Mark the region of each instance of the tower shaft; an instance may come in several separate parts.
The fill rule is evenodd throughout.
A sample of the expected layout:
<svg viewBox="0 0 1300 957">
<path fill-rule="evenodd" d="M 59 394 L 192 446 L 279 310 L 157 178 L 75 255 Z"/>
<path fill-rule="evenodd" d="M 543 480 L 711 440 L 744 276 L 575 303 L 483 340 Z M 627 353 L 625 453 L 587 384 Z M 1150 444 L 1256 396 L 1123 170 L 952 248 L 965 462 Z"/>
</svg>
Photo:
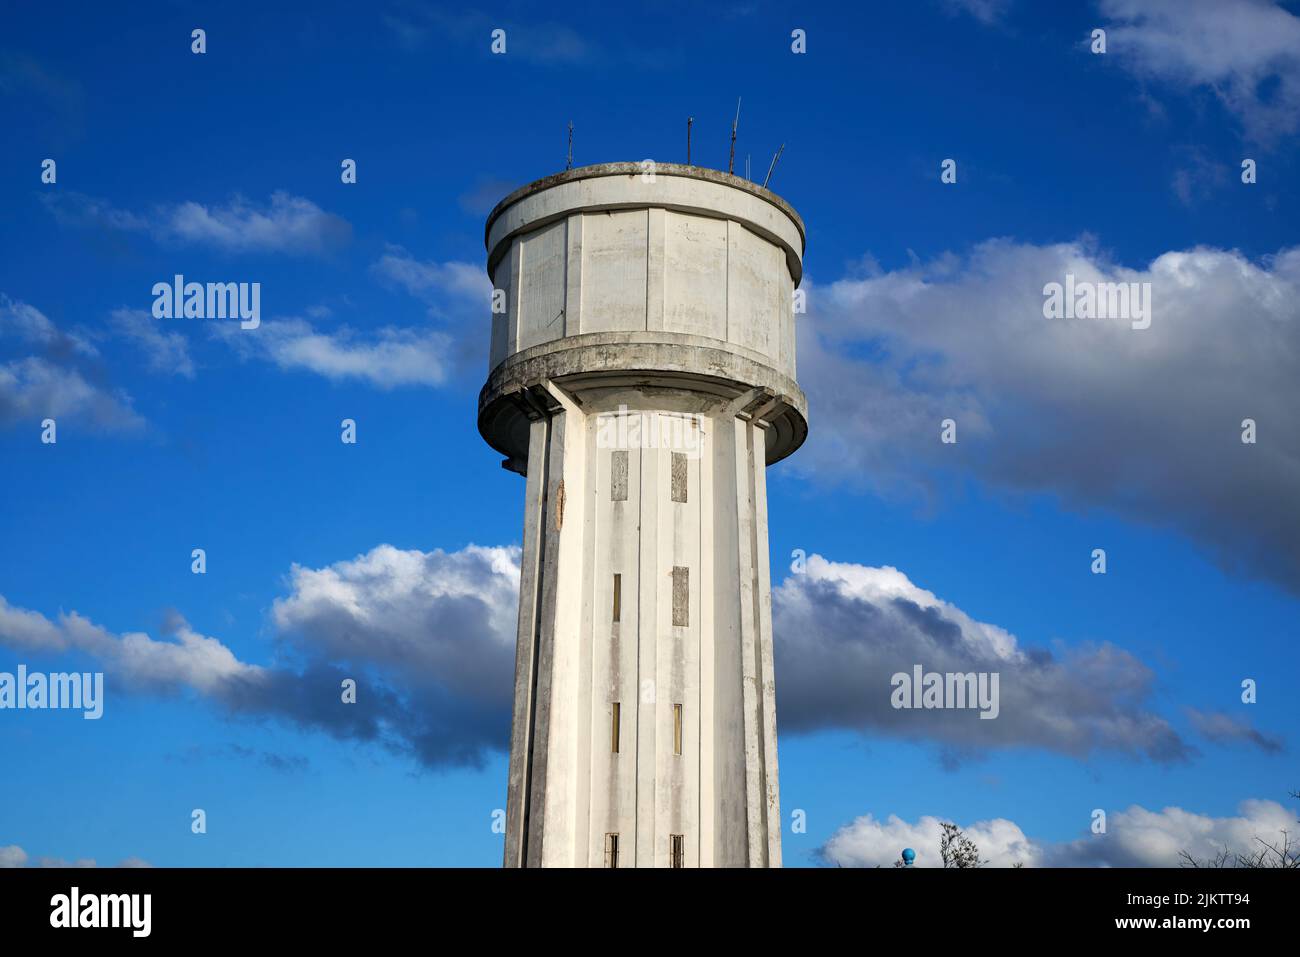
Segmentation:
<svg viewBox="0 0 1300 957">
<path fill-rule="evenodd" d="M 663 412 L 663 402 L 589 413 L 553 382 L 537 400 L 545 411 L 530 426 L 515 697 L 506 835 L 506 864 L 605 866 L 607 855 L 617 854 L 617 866 L 713 866 L 780 865 L 779 815 L 763 428 L 749 419 L 756 396 L 730 402 L 674 402 L 711 407 L 707 412 Z M 649 448 L 647 425 L 661 438 L 683 437 L 684 441 Z"/>
</svg>

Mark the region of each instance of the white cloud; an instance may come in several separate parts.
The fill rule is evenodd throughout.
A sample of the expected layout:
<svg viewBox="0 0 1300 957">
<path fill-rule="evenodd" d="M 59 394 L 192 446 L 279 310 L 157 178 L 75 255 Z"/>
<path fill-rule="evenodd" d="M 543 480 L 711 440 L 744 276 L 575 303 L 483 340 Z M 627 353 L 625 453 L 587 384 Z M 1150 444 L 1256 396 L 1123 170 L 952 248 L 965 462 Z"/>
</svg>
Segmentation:
<svg viewBox="0 0 1300 957">
<path fill-rule="evenodd" d="M 147 232 L 152 228 L 148 217 L 117 208 L 110 203 L 73 190 L 60 190 L 56 192 L 41 193 L 41 200 L 58 223 L 70 226 L 122 232 Z"/>
<path fill-rule="evenodd" d="M 1018 863 L 1028 866 L 1073 867 L 1096 866 L 1131 867 L 1178 867 L 1182 850 L 1201 861 L 1210 860 L 1225 847 L 1233 854 L 1251 855 L 1261 848 L 1260 840 L 1278 842 L 1284 829 L 1294 831 L 1297 817 L 1277 802 L 1251 799 L 1240 803 L 1238 816 L 1216 817 L 1190 812 L 1174 806 L 1155 812 L 1136 805 L 1108 816 L 1106 833 L 1086 836 L 1073 841 L 1056 843 L 1031 840 L 1014 822 L 1001 818 L 962 826 L 991 867 L 1006 867 Z M 939 849 L 940 817 L 925 816 L 912 823 L 891 815 L 883 822 L 868 814 L 838 829 L 820 850 L 820 857 L 829 864 L 850 867 L 892 866 L 906 846 L 918 852 L 914 867 L 940 867 Z"/>
<path fill-rule="evenodd" d="M 295 565 L 290 574 L 291 593 L 275 602 L 272 617 L 280 641 L 276 663 L 264 666 L 242 662 L 218 639 L 200 634 L 176 614 L 164 626 L 170 640 L 158 641 L 143 633 L 114 634 L 75 612 L 61 612 L 55 619 L 12 605 L 0 595 L 0 646 L 40 654 L 78 653 L 94 659 L 109 675 L 108 689 L 164 694 L 190 688 L 233 715 L 279 718 L 341 739 L 375 743 L 430 768 L 451 765 L 481 765 L 487 753 L 504 748 L 508 739 L 519 572 L 518 549 L 469 546 L 459 552 L 401 550 L 382 544 L 366 554 L 316 570 Z M 357 702 L 343 705 L 340 688 L 347 679 L 357 682 Z"/>
<path fill-rule="evenodd" d="M 325 211 L 310 200 L 281 191 L 273 192 L 267 204 L 256 204 L 237 194 L 224 204 L 205 204 L 193 201 L 159 205 L 144 214 L 118 209 L 108 202 L 71 191 L 42 196 L 57 221 L 74 226 L 146 233 L 161 244 L 202 245 L 233 253 L 276 252 L 294 254 L 322 254 L 345 244 L 351 240 L 352 228 L 346 220 Z"/>
<path fill-rule="evenodd" d="M 133 410 L 131 398 L 123 392 L 91 383 L 77 370 L 56 365 L 41 358 L 29 357 L 0 364 L 0 425 L 22 422 L 37 424 L 48 416 L 61 423 L 65 419 L 82 420 L 102 429 L 125 431 L 137 430 L 144 426 L 144 420 Z"/>
<path fill-rule="evenodd" d="M 492 286 L 482 265 L 456 261 L 442 262 L 417 260 L 400 247 L 390 246 L 382 257 L 373 265 L 372 270 L 378 276 L 401 287 L 407 292 L 429 304 L 432 313 L 444 316 L 455 315 L 469 305 L 485 311 L 489 308 Z"/>
<path fill-rule="evenodd" d="M 268 251 L 320 253 L 347 242 L 351 236 L 351 227 L 345 220 L 324 211 L 310 200 L 275 191 L 267 207 L 256 207 L 239 196 L 222 206 L 208 206 L 190 201 L 166 209 L 153 231 L 162 239 L 174 238 L 184 242 L 210 245 L 235 252 Z"/>
<path fill-rule="evenodd" d="M 0 846 L 0 868 L 16 868 L 25 866 L 28 859 L 26 852 L 20 847 L 16 845 L 10 845 L 8 846 Z"/>
<path fill-rule="evenodd" d="M 1142 755 L 1158 761 L 1185 760 L 1192 752 L 1166 720 L 1149 709 L 1155 676 L 1144 663 L 1111 644 L 1023 648 L 1006 629 L 978 620 L 912 583 L 900 570 L 831 562 L 812 554 L 803 573 L 790 575 L 772 594 L 777 702 L 783 730 L 803 731 L 841 727 L 939 744 L 946 762 L 956 762 L 966 754 L 992 748 L 1031 746 L 1081 757 L 1099 749 Z M 985 672 L 999 674 L 998 716 L 986 720 L 974 709 L 895 709 L 891 701 L 893 674 L 912 674 L 915 664 L 927 672 L 964 674 Z"/>
<path fill-rule="evenodd" d="M 445 324 L 450 332 L 444 343 L 445 368 L 448 375 L 470 368 L 478 369 L 486 359 L 486 339 L 482 334 L 483 322 L 489 313 L 492 290 L 491 283 L 481 265 L 457 261 L 442 262 L 417 260 L 401 247 L 390 245 L 382 257 L 371 266 L 372 273 L 385 283 L 399 287 L 424 303 L 431 318 Z"/>
<path fill-rule="evenodd" d="M 900 858 L 904 848 L 912 848 L 917 854 L 913 867 L 942 867 L 939 852 L 942 818 L 923 816 L 913 823 L 892 815 L 882 822 L 868 814 L 838 829 L 819 851 L 824 862 L 843 867 L 889 867 Z M 1009 867 L 1017 863 L 1032 867 L 1042 862 L 1042 851 L 1014 822 L 1002 818 L 974 823 L 962 829 L 977 845 L 982 859 L 994 867 Z"/>
<path fill-rule="evenodd" d="M 35 306 L 0 294 L 0 340 L 12 340 L 26 347 L 37 347 L 41 354 L 21 356 L 0 362 L 0 425 L 26 424 L 32 428 L 48 417 L 61 423 L 65 420 L 82 421 L 104 430 L 132 431 L 141 429 L 145 423 L 132 407 L 132 399 L 125 392 L 100 383 L 94 361 L 99 351 L 83 331 L 65 332 Z"/>
<path fill-rule="evenodd" d="M 0 334 L 11 334 L 28 343 L 45 347 L 55 354 L 76 354 L 88 357 L 95 357 L 99 352 L 88 338 L 79 332 L 67 333 L 61 330 L 39 310 L 27 303 L 11 299 L 0 293 Z"/>
<path fill-rule="evenodd" d="M 84 858 L 70 861 L 59 858 L 42 857 L 33 862 L 22 848 L 16 845 L 0 846 L 0 869 L 29 867 L 56 868 L 93 868 L 97 866 L 95 859 Z M 133 856 L 123 860 L 116 866 L 126 868 L 151 867 L 149 863 L 138 857 Z"/>
<path fill-rule="evenodd" d="M 947 255 L 926 263 L 812 289 L 807 319 L 800 324 L 800 376 L 809 394 L 812 426 L 807 448 L 792 460 L 792 468 L 847 478 L 886 492 L 934 495 L 966 475 L 1011 492 L 1056 494 L 1069 508 L 1105 507 L 1136 521 L 1178 529 L 1208 549 L 1228 569 L 1268 577 L 1300 591 L 1300 497 L 1300 429 L 1293 428 L 1300 392 L 1294 357 L 1300 354 L 1300 248 L 1287 249 L 1256 264 L 1236 251 L 1202 248 L 1164 253 L 1142 270 L 1117 266 L 1087 241 L 1041 246 L 990 239 L 963 257 Z M 1120 320 L 1043 318 L 1044 285 L 1064 282 L 1068 273 L 1083 281 L 1151 282 L 1152 323 L 1146 330 Z M 1249 417 L 1258 423 L 1258 444 L 1241 443 L 1241 422 Z M 940 443 L 940 422 L 957 420 L 958 444 Z"/>
<path fill-rule="evenodd" d="M 190 378 L 194 377 L 195 367 L 189 352 L 188 340 L 182 333 L 163 331 L 160 321 L 144 310 L 118 309 L 111 314 L 111 321 L 116 332 L 141 350 L 150 368 L 157 372 Z"/>
<path fill-rule="evenodd" d="M 52 618 L 0 601 L 0 644 L 22 652 L 80 652 L 96 658 L 126 689 L 159 692 L 191 688 L 235 714 L 276 716 L 344 738 L 376 742 L 431 766 L 480 762 L 484 753 L 504 747 L 510 714 L 520 569 L 519 548 L 468 546 L 455 552 L 407 550 L 381 544 L 363 554 L 318 568 L 291 566 L 287 592 L 272 604 L 270 617 L 278 643 L 274 665 L 243 662 L 219 639 L 201 634 L 176 615 L 164 627 L 167 641 L 139 633 L 116 635 L 72 611 Z M 1148 709 L 1154 676 L 1142 662 L 1111 645 L 1027 649 L 998 625 L 982 622 L 916 585 L 896 569 L 827 562 L 814 554 L 805 573 L 789 577 L 773 595 L 778 706 L 784 732 L 845 728 L 939 744 L 947 761 L 989 748 L 1040 747 L 1079 757 L 1103 749 L 1172 762 L 1193 752 L 1163 718 Z M 891 676 L 916 664 L 935 672 L 998 671 L 999 717 L 987 721 L 974 711 L 893 709 Z M 338 708 L 340 682 L 349 677 L 363 687 L 356 707 Z"/>
<path fill-rule="evenodd" d="M 166 641 L 135 632 L 117 636 L 73 611 L 52 619 L 0 600 L 0 644 L 27 652 L 83 652 L 100 661 L 128 689 L 162 692 L 191 688 L 236 713 L 275 715 L 343 737 L 374 740 L 430 765 L 478 761 L 484 752 L 503 746 L 510 713 L 519 577 L 519 548 L 467 546 L 457 552 L 407 550 L 383 544 L 359 556 L 318 568 L 291 566 L 287 593 L 274 602 L 270 615 L 282 652 L 273 666 L 242 662 L 220 640 L 200 634 L 177 615 L 165 625 Z M 1026 649 L 1004 628 L 981 621 L 915 585 L 898 570 L 827 562 L 814 554 L 805 573 L 789 577 L 773 595 L 778 706 L 786 733 L 845 728 L 937 744 L 948 763 L 987 749 L 1028 746 L 1081 757 L 1101 749 L 1141 755 L 1163 762 L 1184 759 L 1193 752 L 1163 718 L 1148 709 L 1154 676 L 1143 663 L 1111 645 Z M 982 720 L 977 710 L 902 710 L 891 707 L 891 676 L 916 664 L 935 672 L 998 672 L 999 716 Z M 345 676 L 365 684 L 362 706 L 340 710 L 333 705 Z"/>
<path fill-rule="evenodd" d="M 230 679 L 255 677 L 261 669 L 239 661 L 219 640 L 196 633 L 183 619 L 174 618 L 169 625 L 172 641 L 157 641 L 142 633 L 114 634 L 75 612 L 61 612 L 54 621 L 37 612 L 13 606 L 0 595 L 0 644 L 21 651 L 41 653 L 79 652 L 89 655 L 130 688 L 155 691 L 171 691 L 186 687 L 210 694 Z"/>
<path fill-rule="evenodd" d="M 437 386 L 447 380 L 453 360 L 451 336 L 434 330 L 386 326 L 368 334 L 356 333 L 343 325 L 325 333 L 300 317 L 263 321 L 256 329 L 245 330 L 232 323 L 212 327 L 213 335 L 224 341 L 243 357 L 265 359 L 286 370 L 303 369 L 336 381 L 356 379 L 385 390 L 403 386 Z"/>
<path fill-rule="evenodd" d="M 290 575 L 292 594 L 275 602 L 271 617 L 280 632 L 295 636 L 332 660 L 367 660 L 415 677 L 433 677 L 463 692 L 504 703 L 509 699 L 513 669 L 519 581 L 519 549 L 470 545 L 458 552 L 402 550 L 383 544 L 358 557 L 316 570 L 294 565 Z"/>
<path fill-rule="evenodd" d="M 1170 83 L 1210 89 L 1243 124 L 1248 135 L 1266 143 L 1295 132 L 1300 125 L 1300 18 L 1271 0 L 1239 0 L 1230 4 L 1217 0 L 1102 0 L 1101 12 L 1115 22 L 1107 24 L 1109 52 L 1138 75 Z M 1272 84 L 1272 93 L 1261 92 Z"/>
</svg>

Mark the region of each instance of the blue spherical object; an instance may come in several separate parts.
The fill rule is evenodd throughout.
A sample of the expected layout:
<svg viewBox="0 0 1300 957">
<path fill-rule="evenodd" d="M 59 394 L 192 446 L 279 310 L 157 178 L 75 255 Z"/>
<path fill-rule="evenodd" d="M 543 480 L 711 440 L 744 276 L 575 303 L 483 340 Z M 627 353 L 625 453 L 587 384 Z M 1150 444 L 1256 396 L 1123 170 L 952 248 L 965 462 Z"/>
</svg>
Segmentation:
<svg viewBox="0 0 1300 957">
<path fill-rule="evenodd" d="M 915 859 L 916 853 L 912 848 L 905 848 L 902 852 L 902 859 L 906 864 L 911 865 Z"/>
</svg>

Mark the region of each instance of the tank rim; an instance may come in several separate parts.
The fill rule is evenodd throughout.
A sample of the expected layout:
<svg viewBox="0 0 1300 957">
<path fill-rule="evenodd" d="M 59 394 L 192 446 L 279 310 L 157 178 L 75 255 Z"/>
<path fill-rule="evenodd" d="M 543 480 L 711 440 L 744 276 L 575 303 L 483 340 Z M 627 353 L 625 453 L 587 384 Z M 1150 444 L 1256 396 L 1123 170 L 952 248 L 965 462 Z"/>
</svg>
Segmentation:
<svg viewBox="0 0 1300 957">
<path fill-rule="evenodd" d="M 639 174 L 643 172 L 641 162 L 613 162 L 586 166 L 559 172 L 536 180 L 512 191 L 497 204 L 488 215 L 484 229 L 485 248 L 490 249 L 490 232 L 495 221 L 506 209 L 530 195 L 566 183 L 584 179 L 612 176 Z M 775 206 L 793 222 L 798 231 L 802 246 L 806 247 L 806 230 L 802 219 L 790 203 L 779 195 L 744 178 L 707 167 L 669 163 L 655 162 L 654 174 L 701 180 L 731 187 L 751 194 Z"/>
</svg>

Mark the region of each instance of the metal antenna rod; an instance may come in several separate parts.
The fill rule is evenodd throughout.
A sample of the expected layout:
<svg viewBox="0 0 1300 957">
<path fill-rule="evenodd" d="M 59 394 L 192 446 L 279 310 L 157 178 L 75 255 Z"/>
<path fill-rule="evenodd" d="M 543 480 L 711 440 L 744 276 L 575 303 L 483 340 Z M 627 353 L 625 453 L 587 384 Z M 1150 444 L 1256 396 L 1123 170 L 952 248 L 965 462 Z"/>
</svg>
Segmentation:
<svg viewBox="0 0 1300 957">
<path fill-rule="evenodd" d="M 691 129 L 693 122 L 693 117 L 688 117 L 687 126 L 687 137 L 686 141 L 687 163 L 688 166 L 692 165 L 691 162 Z"/>
<path fill-rule="evenodd" d="M 763 188 L 767 188 L 768 183 L 780 157 L 783 152 L 785 144 L 783 142 L 776 154 L 775 154 L 766 177 L 763 183 Z"/>
<path fill-rule="evenodd" d="M 735 144 L 739 117 L 741 105 L 741 98 L 738 96 L 738 102 L 736 116 L 734 120 L 731 135 L 730 155 L 729 159 L 728 174 L 734 174 L 734 168 Z"/>
<path fill-rule="evenodd" d="M 566 170 L 572 169 L 572 155 L 573 133 L 573 124 L 571 120 L 568 125 L 568 150 L 567 155 Z"/>
</svg>

